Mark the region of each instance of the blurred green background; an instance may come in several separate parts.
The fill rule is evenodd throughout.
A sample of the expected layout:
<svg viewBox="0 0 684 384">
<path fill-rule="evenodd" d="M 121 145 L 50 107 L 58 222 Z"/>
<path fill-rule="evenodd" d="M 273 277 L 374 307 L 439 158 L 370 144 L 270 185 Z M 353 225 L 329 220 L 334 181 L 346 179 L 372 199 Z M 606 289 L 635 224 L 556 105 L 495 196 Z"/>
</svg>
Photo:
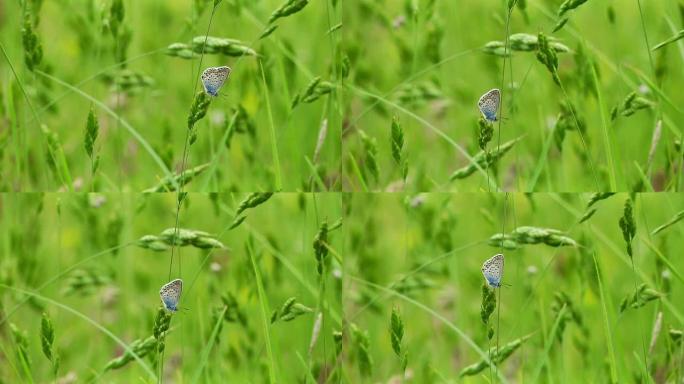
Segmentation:
<svg viewBox="0 0 684 384">
<path fill-rule="evenodd" d="M 229 65 L 233 70 L 229 81 L 212 101 L 205 118 L 196 124 L 196 142 L 189 148 L 186 168 L 212 164 L 185 189 L 192 191 L 227 191 L 340 189 L 340 122 L 336 89 L 314 101 L 292 107 L 293 100 L 316 76 L 334 84 L 338 32 L 326 33 L 339 21 L 340 7 L 326 2 L 312 2 L 299 12 L 272 22 L 278 28 L 266 38 L 260 40 L 272 12 L 284 4 L 280 1 L 224 1 L 218 3 L 212 17 L 213 1 L 166 2 L 162 1 L 6 1 L 0 2 L 0 41 L 7 55 L 0 63 L 1 114 L 1 191 L 53 191 L 67 189 L 67 183 L 52 171 L 47 154 L 46 136 L 41 130 L 41 123 L 58 136 L 75 190 L 89 191 L 140 191 L 155 186 L 166 174 L 163 168 L 180 173 L 188 117 L 195 93 L 203 88 L 197 81 L 201 70 L 209 66 Z M 165 54 L 167 47 L 174 43 L 189 44 L 193 38 L 208 33 L 212 37 L 236 39 L 239 47 L 253 50 L 258 56 L 208 52 L 191 60 Z M 32 10 L 27 16 L 43 48 L 43 61 L 31 72 L 25 63 L 22 42 L 22 27 L 26 9 Z M 101 157 L 94 184 L 90 161 L 83 147 L 88 111 L 92 107 L 101 127 L 94 151 Z M 328 128 L 316 160 L 314 156 L 321 126 Z M 117 13 L 112 10 L 115 4 L 123 4 L 123 17 L 113 33 Z M 127 122 L 150 147 L 150 151 L 127 130 Z M 241 107 L 238 121 L 230 124 Z M 31 101 L 28 105 L 22 87 Z M 111 110 L 108 114 L 99 103 Z M 319 182 L 311 182 L 315 174 Z"/>
<path fill-rule="evenodd" d="M 619 224 L 627 194 L 618 194 L 592 205 L 597 210 L 589 220 L 579 224 L 591 195 L 456 193 L 452 194 L 349 194 L 346 246 L 344 303 L 346 320 L 367 336 L 372 370 L 363 371 L 363 337 L 352 331 L 349 335 L 349 359 L 345 361 L 352 382 L 401 382 L 401 361 L 392 350 L 389 313 L 396 307 L 404 322 L 403 351 L 409 355 L 406 376 L 417 382 L 580 382 L 678 382 L 682 376 L 682 342 L 674 342 L 683 324 L 682 258 L 678 257 L 683 228 L 681 222 L 653 236 L 652 231 L 684 209 L 684 198 L 677 194 L 638 194 L 633 202 L 636 233 L 633 243 L 633 271 Z M 490 236 L 525 226 L 556 229 L 577 242 L 578 246 L 555 247 L 544 244 L 520 244 L 519 249 L 504 249 L 488 244 Z M 505 255 L 503 283 L 509 284 L 498 291 L 498 306 L 489 321 L 495 336 L 488 342 L 480 313 L 484 280 L 480 269 L 484 261 L 500 251 Z M 462 369 L 483 359 L 480 354 L 499 343 L 500 347 L 527 336 L 528 340 L 499 366 L 502 379 L 486 368 L 476 375 L 458 379 Z M 661 298 L 621 312 L 620 304 L 642 284 L 662 294 Z M 650 347 L 653 329 L 659 312 L 663 316 L 654 346 Z M 645 358 L 648 365 L 649 378 L 642 371 Z"/>
<path fill-rule="evenodd" d="M 269 366 L 273 366 L 279 382 L 297 382 L 305 376 L 308 365 L 314 373 L 340 375 L 332 332 L 341 330 L 341 265 L 331 253 L 325 260 L 324 280 L 319 279 L 313 241 L 325 221 L 331 229 L 325 242 L 333 249 L 340 249 L 342 237 L 339 229 L 332 230 L 332 224 L 342 217 L 340 200 L 333 195 L 292 194 L 282 193 L 241 214 L 247 219 L 231 230 L 236 208 L 245 196 L 241 194 L 188 194 L 179 227 L 209 232 L 225 245 L 225 249 L 200 249 L 192 246 L 176 247 L 170 278 L 183 278 L 184 286 L 179 306 L 184 309 L 173 315 L 166 341 L 163 376 L 153 366 L 154 354 L 145 355 L 142 361 L 167 382 L 268 382 Z M 143 196 L 132 194 L 25 194 L 0 196 L 2 236 L 1 280 L 0 375 L 4 383 L 52 381 L 51 365 L 41 351 L 41 312 L 49 313 L 55 328 L 55 347 L 61 358 L 60 378 L 76 374 L 76 382 L 155 382 L 135 360 L 117 370 L 102 371 L 109 361 L 123 354 L 123 348 L 96 327 L 104 327 L 127 344 L 151 336 L 157 310 L 161 307 L 158 289 L 169 280 L 171 250 L 158 252 L 136 245 L 137 240 L 146 235 L 157 235 L 174 224 L 175 198 L 172 194 Z M 279 310 L 287 299 L 293 297 L 313 312 L 303 312 L 291 321 L 280 320 L 269 326 L 272 357 L 268 354 L 259 292 L 250 253 L 260 273 L 266 303 L 271 310 Z M 9 324 L 27 333 L 30 376 L 26 374 L 17 356 L 19 348 Z M 317 342 L 308 355 L 317 312 L 324 313 Z M 229 316 L 218 323 L 216 317 L 225 307 Z M 217 323 L 220 327 L 216 341 L 210 342 Z M 72 309 L 90 318 L 93 324 L 74 314 Z M 265 322 L 270 322 L 271 311 L 267 309 Z M 30 296 L 19 290 L 25 290 L 39 296 Z"/>
<path fill-rule="evenodd" d="M 645 36 L 652 47 L 678 33 L 684 26 L 684 6 L 681 1 L 640 2 L 643 12 L 643 29 L 638 2 L 585 2 L 561 17 L 557 16 L 562 1 L 518 0 L 507 23 L 506 1 L 487 0 L 478 2 L 361 0 L 346 8 L 343 42 L 352 69 L 345 83 L 349 101 L 343 133 L 344 190 L 365 191 L 496 191 L 495 186 L 509 191 L 588 192 L 592 191 L 681 190 L 681 147 L 675 143 L 682 139 L 682 98 L 684 43 L 680 40 L 651 53 L 651 66 Z M 470 163 L 461 150 L 474 157 L 478 151 L 478 97 L 493 88 L 502 88 L 502 124 L 495 123 L 489 152 L 512 139 L 523 138 L 488 173 L 494 184 L 488 186 L 487 172 L 477 171 L 467 178 L 450 181 L 452 173 Z M 536 44 L 523 44 L 516 34 L 526 34 L 535 41 L 539 32 L 568 48 L 569 52 L 557 52 L 558 72 L 562 87 L 554 84 L 551 73 L 536 57 Z M 408 169 L 408 178 L 404 184 L 391 155 L 390 125 L 395 115 L 403 127 Z M 489 54 L 484 45 L 499 42 L 501 54 L 508 33 L 514 48 L 511 60 Z M 661 133 L 650 167 L 647 161 L 657 120 L 662 120 Z M 636 109 L 634 99 L 627 109 L 623 104 L 634 91 L 642 109 Z M 361 130 L 375 143 L 376 154 L 363 142 Z M 575 117 L 581 125 L 588 152 L 577 132 Z M 567 108 L 561 116 L 562 106 L 569 101 L 575 107 L 575 116 Z M 563 28 L 553 33 L 554 26 L 564 18 L 569 19 Z M 377 163 L 380 177 L 374 178 L 371 163 Z M 616 120 L 611 120 L 611 110 L 618 107 Z M 593 67 L 599 81 L 594 81 Z"/>
</svg>

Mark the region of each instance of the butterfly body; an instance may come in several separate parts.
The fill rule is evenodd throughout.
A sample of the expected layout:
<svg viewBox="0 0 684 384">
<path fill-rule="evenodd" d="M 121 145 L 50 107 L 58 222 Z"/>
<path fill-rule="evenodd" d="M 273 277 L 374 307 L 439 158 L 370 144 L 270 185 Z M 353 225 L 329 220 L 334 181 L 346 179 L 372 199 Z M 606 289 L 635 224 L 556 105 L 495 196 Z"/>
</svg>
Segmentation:
<svg viewBox="0 0 684 384">
<path fill-rule="evenodd" d="M 478 107 L 485 119 L 492 122 L 497 121 L 497 111 L 498 111 L 501 98 L 500 90 L 495 88 L 487 92 L 481 96 L 478 102 Z"/>
<path fill-rule="evenodd" d="M 210 67 L 204 70 L 201 76 L 202 83 L 205 91 L 208 94 L 215 97 L 218 96 L 218 92 L 225 82 L 229 76 L 231 72 L 231 68 L 227 66 L 221 66 L 219 67 Z"/>
<path fill-rule="evenodd" d="M 182 291 L 182 287 L 183 283 L 182 279 L 176 279 L 162 286 L 159 293 L 162 302 L 165 308 L 170 311 L 175 312 L 179 309 L 177 307 Z"/>
<path fill-rule="evenodd" d="M 501 286 L 501 279 L 503 275 L 504 261 L 504 254 L 497 254 L 484 262 L 482 268 L 482 272 L 484 277 L 489 285 L 494 288 L 497 288 Z"/>
</svg>

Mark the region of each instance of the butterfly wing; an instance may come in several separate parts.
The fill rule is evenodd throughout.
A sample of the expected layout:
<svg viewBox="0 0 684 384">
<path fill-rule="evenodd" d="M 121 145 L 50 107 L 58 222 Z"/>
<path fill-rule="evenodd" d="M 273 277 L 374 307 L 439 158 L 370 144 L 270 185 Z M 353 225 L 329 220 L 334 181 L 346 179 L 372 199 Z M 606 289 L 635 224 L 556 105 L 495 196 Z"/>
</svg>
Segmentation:
<svg viewBox="0 0 684 384">
<path fill-rule="evenodd" d="M 503 254 L 497 254 L 483 263 L 482 270 L 483 275 L 487 281 L 490 286 L 495 287 L 500 287 L 501 283 L 501 279 L 503 274 L 504 260 Z"/>
<path fill-rule="evenodd" d="M 501 96 L 499 89 L 492 89 L 481 96 L 478 102 L 478 106 L 481 112 L 487 120 L 492 121 L 497 121 L 496 113 L 497 113 L 499 107 Z"/>
<path fill-rule="evenodd" d="M 176 279 L 164 285 L 160 290 L 160 297 L 162 302 L 167 310 L 173 311 L 177 311 L 177 305 L 179 301 L 182 290 L 182 279 Z"/>
<path fill-rule="evenodd" d="M 201 76 L 202 83 L 206 93 L 212 96 L 217 96 L 218 92 L 225 82 L 231 72 L 230 67 L 226 66 L 222 66 L 220 67 L 210 67 L 204 70 Z"/>
</svg>

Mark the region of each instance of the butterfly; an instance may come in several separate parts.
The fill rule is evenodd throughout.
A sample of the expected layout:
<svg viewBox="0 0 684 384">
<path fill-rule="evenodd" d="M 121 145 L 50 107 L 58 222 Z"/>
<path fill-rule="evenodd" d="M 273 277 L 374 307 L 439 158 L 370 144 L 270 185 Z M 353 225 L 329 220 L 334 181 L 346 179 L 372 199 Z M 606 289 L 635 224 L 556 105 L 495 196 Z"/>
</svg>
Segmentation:
<svg viewBox="0 0 684 384">
<path fill-rule="evenodd" d="M 183 282 L 182 279 L 176 279 L 162 286 L 160 290 L 160 297 L 163 304 L 166 309 L 170 311 L 175 312 L 178 310 L 177 306 L 181 295 Z"/>
<path fill-rule="evenodd" d="M 487 121 L 497 121 L 497 117 L 496 115 L 499 107 L 501 96 L 500 90 L 495 88 L 487 92 L 481 96 L 478 102 L 478 107 L 481 112 Z"/>
<path fill-rule="evenodd" d="M 504 254 L 497 254 L 484 262 L 482 267 L 482 271 L 483 275 L 487 282 L 491 287 L 497 288 L 501 286 L 501 279 L 503 274 L 504 262 Z"/>
<path fill-rule="evenodd" d="M 218 67 L 210 67 L 204 70 L 201 76 L 202 83 L 206 93 L 212 96 L 218 96 L 218 92 L 225 82 L 229 76 L 231 72 L 231 68 L 227 66 L 222 66 Z"/>
</svg>

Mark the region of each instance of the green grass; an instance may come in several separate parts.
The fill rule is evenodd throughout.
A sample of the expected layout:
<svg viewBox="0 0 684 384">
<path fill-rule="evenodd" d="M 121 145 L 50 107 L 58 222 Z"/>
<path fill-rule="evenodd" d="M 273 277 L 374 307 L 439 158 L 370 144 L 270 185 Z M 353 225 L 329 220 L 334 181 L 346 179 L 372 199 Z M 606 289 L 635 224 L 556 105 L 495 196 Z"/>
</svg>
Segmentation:
<svg viewBox="0 0 684 384">
<path fill-rule="evenodd" d="M 683 49 L 681 6 L 675 1 L 596 2 L 527 0 L 463 2 L 440 0 L 197 0 L 182 2 L 115 0 L 0 1 L 0 382 L 167 383 L 349 383 L 680 382 L 684 371 L 684 271 L 681 255 L 684 165 Z M 505 254 L 504 285 L 492 293 L 482 278 L 482 263 L 497 253 Z M 208 67 L 230 65 L 232 73 L 215 98 L 205 94 L 199 75 Z M 481 95 L 495 86 L 503 91 L 497 122 L 485 122 L 476 105 Z M 164 311 L 158 289 L 175 277 L 184 279 L 178 312 Z"/>
</svg>

